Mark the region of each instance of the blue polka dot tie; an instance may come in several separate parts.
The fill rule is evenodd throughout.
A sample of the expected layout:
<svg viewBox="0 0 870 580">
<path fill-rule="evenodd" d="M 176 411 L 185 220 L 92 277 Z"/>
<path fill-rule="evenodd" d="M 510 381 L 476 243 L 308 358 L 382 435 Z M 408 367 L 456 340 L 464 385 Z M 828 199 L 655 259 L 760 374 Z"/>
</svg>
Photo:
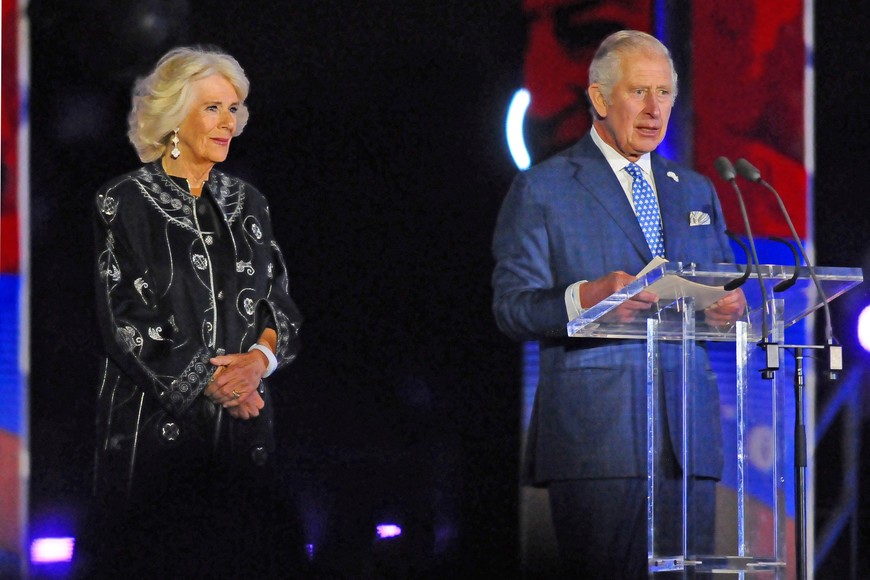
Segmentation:
<svg viewBox="0 0 870 580">
<path fill-rule="evenodd" d="M 661 225 L 659 208 L 656 195 L 648 181 L 644 178 L 640 166 L 635 163 L 631 163 L 624 168 L 633 178 L 632 190 L 635 212 L 648 245 L 654 256 L 664 257 L 663 231 Z"/>
</svg>

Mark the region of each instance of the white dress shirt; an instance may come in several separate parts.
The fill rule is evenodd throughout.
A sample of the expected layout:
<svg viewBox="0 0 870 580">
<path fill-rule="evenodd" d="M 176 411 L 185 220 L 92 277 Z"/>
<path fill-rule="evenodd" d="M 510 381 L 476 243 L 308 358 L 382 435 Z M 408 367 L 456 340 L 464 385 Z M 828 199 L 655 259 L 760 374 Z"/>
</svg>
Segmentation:
<svg viewBox="0 0 870 580">
<path fill-rule="evenodd" d="M 634 203 L 632 191 L 633 178 L 625 169 L 630 162 L 601 138 L 594 125 L 591 130 L 592 140 L 602 153 L 616 176 L 633 210 L 634 210 Z M 565 300 L 568 319 L 570 321 L 578 317 L 585 310 L 580 301 L 579 288 L 588 280 L 581 280 L 568 286 L 565 291 Z M 651 168 L 650 153 L 642 155 L 635 163 L 642 169 L 644 177 L 657 195 L 657 190 Z"/>
</svg>

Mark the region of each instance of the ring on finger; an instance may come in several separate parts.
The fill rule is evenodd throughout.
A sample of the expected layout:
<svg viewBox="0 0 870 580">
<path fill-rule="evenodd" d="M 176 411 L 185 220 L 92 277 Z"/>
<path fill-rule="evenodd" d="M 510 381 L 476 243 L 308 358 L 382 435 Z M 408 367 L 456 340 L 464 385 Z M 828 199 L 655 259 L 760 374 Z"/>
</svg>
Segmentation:
<svg viewBox="0 0 870 580">
<path fill-rule="evenodd" d="M 232 394 L 234 399 L 238 399 L 241 397 L 241 393 L 234 389 L 232 392 Z"/>
</svg>

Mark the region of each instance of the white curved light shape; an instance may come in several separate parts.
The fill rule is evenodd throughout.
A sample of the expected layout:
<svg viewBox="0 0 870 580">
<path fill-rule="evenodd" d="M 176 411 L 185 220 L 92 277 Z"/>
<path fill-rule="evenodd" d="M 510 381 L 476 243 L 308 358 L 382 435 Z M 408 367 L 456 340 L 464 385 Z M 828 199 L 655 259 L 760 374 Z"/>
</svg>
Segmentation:
<svg viewBox="0 0 870 580">
<path fill-rule="evenodd" d="M 870 352 L 870 306 L 868 306 L 863 309 L 858 318 L 857 329 L 858 339 L 860 344 L 866 351 Z"/>
<path fill-rule="evenodd" d="M 516 166 L 521 170 L 528 169 L 531 163 L 531 159 L 525 144 L 523 133 L 523 125 L 525 114 L 531 101 L 531 96 L 528 90 L 524 89 L 519 89 L 512 98 L 509 106 L 505 128 L 509 150 Z"/>
</svg>

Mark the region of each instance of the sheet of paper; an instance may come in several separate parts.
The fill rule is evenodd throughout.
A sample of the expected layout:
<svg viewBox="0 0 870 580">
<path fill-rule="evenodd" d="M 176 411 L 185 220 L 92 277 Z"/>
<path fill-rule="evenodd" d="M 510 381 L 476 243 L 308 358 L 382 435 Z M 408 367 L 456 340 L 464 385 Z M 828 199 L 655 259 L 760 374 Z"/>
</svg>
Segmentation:
<svg viewBox="0 0 870 580">
<path fill-rule="evenodd" d="M 636 277 L 639 278 L 645 275 L 651 271 L 668 262 L 668 260 L 662 257 L 656 256 L 638 273 Z"/>
<path fill-rule="evenodd" d="M 700 311 L 710 306 L 728 293 L 723 287 L 710 286 L 687 280 L 677 275 L 670 274 L 664 276 L 652 284 L 646 287 L 645 290 L 656 294 L 661 301 L 669 302 L 681 298 L 691 297 L 695 299 L 695 308 Z M 637 276 L 639 278 L 667 262 L 665 258 L 655 257 L 641 271 Z"/>
<path fill-rule="evenodd" d="M 699 311 L 707 308 L 728 293 L 723 287 L 708 286 L 687 280 L 676 275 L 666 275 L 644 289 L 656 294 L 660 300 L 671 301 L 680 298 L 691 297 L 695 299 L 695 309 Z"/>
</svg>

